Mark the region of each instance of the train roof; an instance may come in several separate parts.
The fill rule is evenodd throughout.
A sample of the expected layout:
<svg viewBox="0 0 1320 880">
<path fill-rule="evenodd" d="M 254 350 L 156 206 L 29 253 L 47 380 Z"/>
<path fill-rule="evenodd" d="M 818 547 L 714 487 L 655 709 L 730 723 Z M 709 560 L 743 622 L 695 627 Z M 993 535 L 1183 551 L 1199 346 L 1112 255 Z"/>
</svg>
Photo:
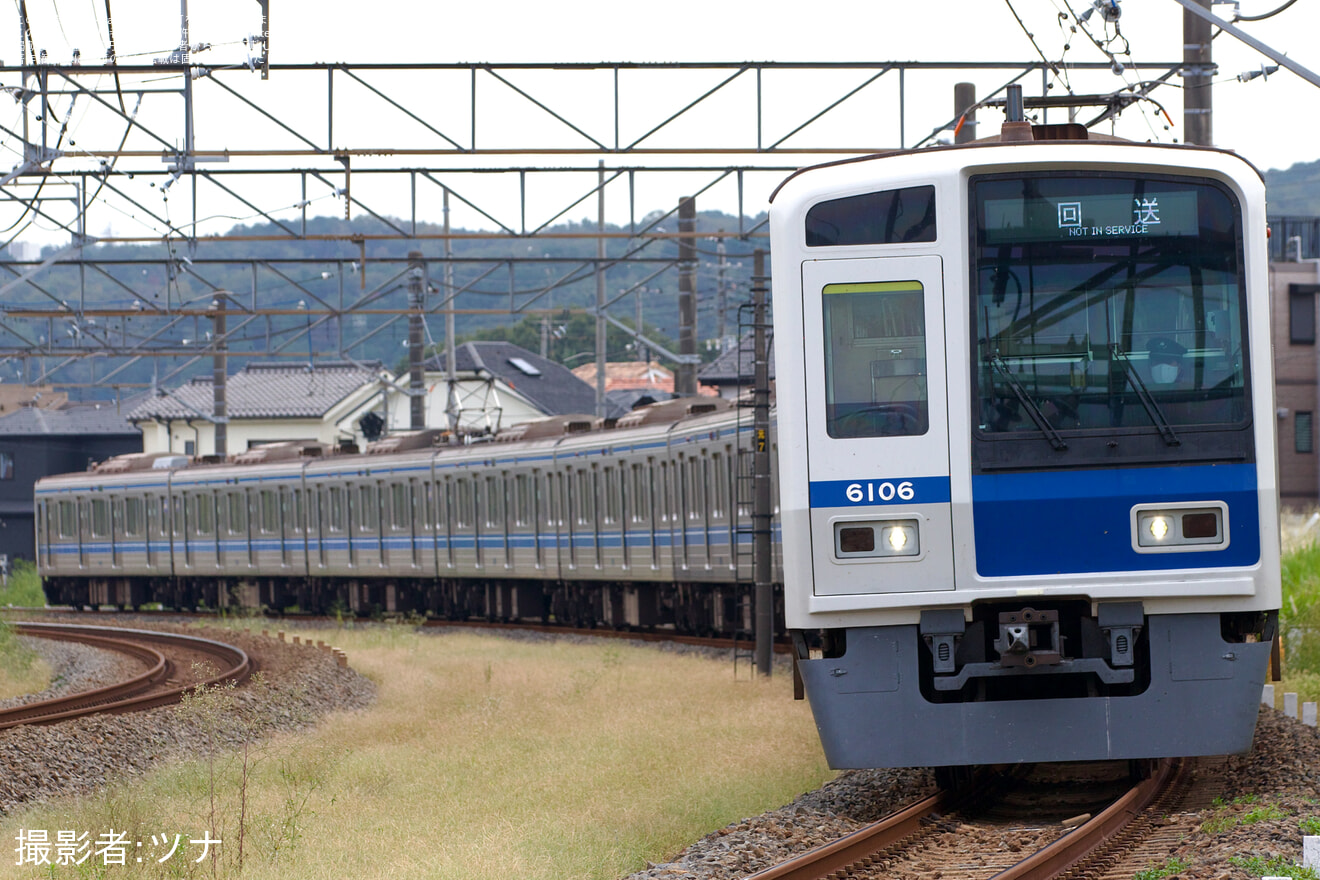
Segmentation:
<svg viewBox="0 0 1320 880">
<path fill-rule="evenodd" d="M 1005 139 L 1003 135 L 996 135 L 961 144 L 939 145 L 917 149 L 890 150 L 862 156 L 846 158 L 804 167 L 793 172 L 772 191 L 769 200 L 772 204 L 780 192 L 792 181 L 805 174 L 831 168 L 848 166 L 900 157 L 936 155 L 974 155 L 971 151 L 993 148 L 1011 147 L 1015 149 L 1029 149 L 1047 147 L 1062 147 L 1097 146 L 1142 149 L 1156 149 L 1183 152 L 1201 152 L 1231 157 L 1247 165 L 1264 182 L 1263 174 L 1257 166 L 1236 152 L 1219 147 L 1185 144 L 1161 144 L 1133 141 L 1087 130 L 1078 124 L 1057 125 L 1031 125 L 1032 138 L 1020 140 Z M 961 164 L 975 164 L 975 161 L 964 160 Z"/>
</svg>

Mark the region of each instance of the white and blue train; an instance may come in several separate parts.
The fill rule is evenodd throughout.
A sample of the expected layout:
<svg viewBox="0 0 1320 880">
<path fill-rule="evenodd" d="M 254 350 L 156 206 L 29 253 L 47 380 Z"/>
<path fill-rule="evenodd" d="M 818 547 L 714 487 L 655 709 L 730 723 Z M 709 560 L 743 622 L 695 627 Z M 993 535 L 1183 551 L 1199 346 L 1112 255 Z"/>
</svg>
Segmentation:
<svg viewBox="0 0 1320 880">
<path fill-rule="evenodd" d="M 776 191 L 771 212 L 777 375 L 775 556 L 776 618 L 787 627 L 828 760 L 834 767 L 939 766 L 1232 753 L 1249 749 L 1280 607 L 1277 479 L 1263 180 L 1253 166 L 1225 151 L 1090 139 L 1082 128 L 1015 125 L 1014 139 L 887 154 L 801 170 Z M 738 488 L 751 485 L 748 419 L 675 401 L 631 414 L 611 430 L 563 419 L 514 431 L 487 445 L 433 448 L 426 433 L 356 456 L 291 446 L 247 452 L 229 463 L 193 464 L 168 457 L 113 460 L 96 472 L 47 478 L 37 484 L 38 564 L 52 599 L 79 604 L 382 610 L 730 634 L 751 628 L 751 510 Z"/>
<path fill-rule="evenodd" d="M 1278 505 L 1264 188 L 1259 171 L 1225 150 L 1089 139 L 1083 127 L 1016 124 L 1000 136 L 961 146 L 889 153 L 801 170 L 778 188 L 770 210 L 786 623 L 828 759 L 834 767 L 945 766 L 1236 753 L 1251 745 L 1280 607 Z"/>
<path fill-rule="evenodd" d="M 37 563 L 51 600 L 80 606 L 257 607 L 357 613 L 417 611 L 454 619 L 534 620 L 593 626 L 662 627 L 698 634 L 735 634 L 751 627 L 751 509 L 737 488 L 750 482 L 749 419 L 723 401 L 700 398 L 662 403 L 630 413 L 607 432 L 590 416 L 554 418 L 517 427 L 484 444 L 435 446 L 439 431 L 396 436 L 355 455 L 299 443 L 257 447 L 226 462 L 192 462 L 183 456 L 123 455 L 88 472 L 43 478 L 36 486 Z"/>
</svg>

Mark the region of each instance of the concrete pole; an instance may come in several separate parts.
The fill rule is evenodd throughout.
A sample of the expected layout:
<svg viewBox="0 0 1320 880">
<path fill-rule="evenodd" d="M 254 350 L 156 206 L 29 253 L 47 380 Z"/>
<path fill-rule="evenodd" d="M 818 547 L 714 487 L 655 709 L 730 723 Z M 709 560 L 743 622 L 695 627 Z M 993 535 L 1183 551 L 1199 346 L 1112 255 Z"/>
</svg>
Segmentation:
<svg viewBox="0 0 1320 880">
<path fill-rule="evenodd" d="M 596 416 L 603 418 L 606 414 L 606 401 L 607 341 L 605 313 L 605 275 L 604 262 L 606 254 L 604 233 L 605 229 L 605 175 L 603 160 L 598 163 L 598 230 L 601 234 L 597 237 L 595 341 L 596 365 L 595 400 Z"/>
<path fill-rule="evenodd" d="M 1189 144 L 1213 146 L 1212 115 L 1212 76 L 1215 69 L 1212 59 L 1211 22 L 1190 11 L 1184 11 L 1184 67 L 1183 71 L 1184 121 L 1184 141 Z M 1194 0 L 1208 11 L 1211 6 L 1211 0 Z"/>
<path fill-rule="evenodd" d="M 227 456 L 227 356 L 226 325 L 227 291 L 217 291 L 213 301 L 213 341 L 214 345 L 213 366 L 213 405 L 214 455 Z M 202 454 L 199 448 L 196 453 Z"/>
<path fill-rule="evenodd" d="M 448 427 L 451 432 L 457 432 L 459 414 L 456 384 L 456 303 L 454 299 L 453 248 L 450 229 L 449 189 L 443 189 L 443 222 L 445 265 L 444 274 L 445 326 L 446 411 L 448 415 Z"/>
<path fill-rule="evenodd" d="M 697 310 L 695 284 L 696 258 L 696 244 L 692 236 L 695 230 L 696 210 L 694 197 L 682 197 L 679 206 L 679 230 L 681 237 L 678 244 L 679 278 L 679 354 L 695 356 L 697 352 L 696 343 L 696 318 Z M 675 379 L 675 392 L 679 395 L 695 395 L 697 391 L 697 366 L 693 363 L 678 364 Z"/>
<path fill-rule="evenodd" d="M 410 429 L 416 431 L 426 428 L 424 379 L 423 370 L 423 303 L 426 266 L 421 251 L 412 251 L 408 253 L 409 327 L 409 381 Z"/>
<path fill-rule="evenodd" d="M 766 309 L 767 278 L 765 274 L 765 250 L 755 249 L 752 280 L 754 366 L 753 407 L 753 470 L 754 488 L 753 511 L 753 540 L 754 544 L 753 573 L 755 600 L 755 658 L 758 671 L 765 676 L 771 675 L 774 626 L 774 613 L 772 559 L 772 520 L 771 467 L 769 435 L 770 425 L 769 376 Z"/>
</svg>

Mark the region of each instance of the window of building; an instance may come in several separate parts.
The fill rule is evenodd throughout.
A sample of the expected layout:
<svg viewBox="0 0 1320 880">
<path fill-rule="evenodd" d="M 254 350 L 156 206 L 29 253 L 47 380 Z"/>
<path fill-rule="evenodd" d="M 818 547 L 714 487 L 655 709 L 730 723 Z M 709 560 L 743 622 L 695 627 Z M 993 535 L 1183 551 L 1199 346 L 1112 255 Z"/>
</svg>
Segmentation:
<svg viewBox="0 0 1320 880">
<path fill-rule="evenodd" d="M 1315 295 L 1320 286 L 1311 285 L 1289 284 L 1289 295 L 1290 343 L 1296 345 L 1314 345 L 1316 341 Z"/>
<path fill-rule="evenodd" d="M 1295 449 L 1296 453 L 1312 453 L 1314 449 L 1313 420 L 1312 412 L 1297 412 L 1294 419 Z"/>
<path fill-rule="evenodd" d="M 14 476 L 14 463 L 12 454 L 8 452 L 0 452 L 0 480 L 12 480 Z"/>
</svg>

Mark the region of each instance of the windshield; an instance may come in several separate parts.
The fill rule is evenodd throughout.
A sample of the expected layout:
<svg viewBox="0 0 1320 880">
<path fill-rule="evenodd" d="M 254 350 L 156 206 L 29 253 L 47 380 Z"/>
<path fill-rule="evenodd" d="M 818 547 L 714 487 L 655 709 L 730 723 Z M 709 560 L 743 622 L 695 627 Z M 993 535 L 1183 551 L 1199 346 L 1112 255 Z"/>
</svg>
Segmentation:
<svg viewBox="0 0 1320 880">
<path fill-rule="evenodd" d="M 1169 448 L 1183 444 L 1187 431 L 1243 426 L 1247 418 L 1241 238 L 1237 206 L 1227 190 L 1208 182 L 1158 176 L 1056 175 L 973 178 L 971 194 L 974 220 L 973 287 L 977 434 L 985 439 L 1043 435 L 1058 450 L 1077 437 L 1128 432 L 1156 434 Z"/>
</svg>

